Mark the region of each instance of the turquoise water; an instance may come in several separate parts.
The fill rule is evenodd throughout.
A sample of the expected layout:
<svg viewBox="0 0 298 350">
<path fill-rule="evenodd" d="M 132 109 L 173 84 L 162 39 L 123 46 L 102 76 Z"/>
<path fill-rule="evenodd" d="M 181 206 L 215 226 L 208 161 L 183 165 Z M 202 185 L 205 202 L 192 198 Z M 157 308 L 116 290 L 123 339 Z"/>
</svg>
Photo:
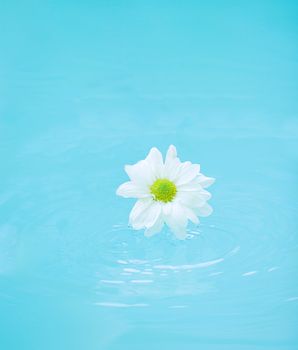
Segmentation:
<svg viewBox="0 0 298 350">
<path fill-rule="evenodd" d="M 298 7 L 295 1 L 180 1 L 2 1 L 0 5 L 0 165 L 0 349 L 7 350 L 137 350 L 143 349 L 202 350 L 289 350 L 298 349 L 298 234 L 297 230 L 298 108 L 297 98 L 298 58 Z M 127 179 L 122 167 L 143 158 L 153 145 L 165 152 L 169 144 L 176 144 L 181 159 L 201 163 L 202 172 L 217 179 L 211 189 L 214 215 L 203 219 L 201 226 L 189 228 L 189 238 L 182 242 L 174 240 L 166 231 L 150 240 L 126 227 L 132 201 L 115 196 L 115 189 Z"/>
</svg>

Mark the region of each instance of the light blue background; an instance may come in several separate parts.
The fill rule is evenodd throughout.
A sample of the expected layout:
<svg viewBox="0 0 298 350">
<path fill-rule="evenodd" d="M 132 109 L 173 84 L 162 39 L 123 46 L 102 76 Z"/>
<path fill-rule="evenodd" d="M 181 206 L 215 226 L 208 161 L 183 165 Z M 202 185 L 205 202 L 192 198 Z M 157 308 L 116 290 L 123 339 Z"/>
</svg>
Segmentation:
<svg viewBox="0 0 298 350">
<path fill-rule="evenodd" d="M 293 350 L 298 348 L 297 219 L 298 97 L 298 5 L 294 1 L 15 1 L 1 0 L 0 6 L 0 345 L 2 350 L 133 350 L 146 349 L 197 350 L 248 349 Z M 203 220 L 199 228 L 190 228 L 190 239 L 177 243 L 165 232 L 149 240 L 127 228 L 127 219 L 133 201 L 115 197 L 116 187 L 127 179 L 122 167 L 143 158 L 153 145 L 165 152 L 169 144 L 176 144 L 181 159 L 201 163 L 203 173 L 218 179 L 212 187 L 214 214 Z M 160 265 L 175 266 L 171 269 L 160 269 Z"/>
</svg>

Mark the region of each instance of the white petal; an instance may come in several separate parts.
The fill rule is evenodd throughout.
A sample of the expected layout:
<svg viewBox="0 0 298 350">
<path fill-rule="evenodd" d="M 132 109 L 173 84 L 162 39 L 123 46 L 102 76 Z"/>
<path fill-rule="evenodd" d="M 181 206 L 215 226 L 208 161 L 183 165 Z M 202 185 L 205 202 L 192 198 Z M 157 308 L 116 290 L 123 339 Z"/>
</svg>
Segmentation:
<svg viewBox="0 0 298 350">
<path fill-rule="evenodd" d="M 181 164 L 180 160 L 177 158 L 176 158 L 165 164 L 164 169 L 164 177 L 169 179 L 170 180 L 175 182 L 176 179 L 179 173 Z"/>
<path fill-rule="evenodd" d="M 141 222 L 146 214 L 146 211 L 150 206 L 152 204 L 153 200 L 152 198 L 143 198 L 145 199 L 140 199 L 136 202 L 131 211 L 129 217 L 129 222 L 133 227 L 134 223 Z"/>
<path fill-rule="evenodd" d="M 184 225 L 187 223 L 187 219 L 185 215 L 184 208 L 177 202 L 173 202 L 172 207 L 172 213 L 171 213 L 176 222 L 180 225 Z"/>
<path fill-rule="evenodd" d="M 164 203 L 162 206 L 163 214 L 166 216 L 171 215 L 172 207 L 172 203 L 170 202 L 168 203 Z"/>
<path fill-rule="evenodd" d="M 147 213 L 146 219 L 144 220 L 145 222 L 145 227 L 148 228 L 152 227 L 155 224 L 159 217 L 161 213 L 161 205 L 159 202 L 153 201 L 150 207 L 148 208 Z"/>
<path fill-rule="evenodd" d="M 155 147 L 151 149 L 147 157 L 146 156 L 146 160 L 149 164 L 150 165 L 154 175 L 155 175 L 155 179 L 163 176 L 163 169 L 164 167 L 162 155 L 160 151 L 156 148 Z"/>
<path fill-rule="evenodd" d="M 165 216 L 165 220 L 167 224 L 178 239 L 185 239 L 186 237 L 186 233 L 187 217 L 183 208 L 178 202 L 173 202 L 172 207 L 171 214 L 167 216 Z"/>
<path fill-rule="evenodd" d="M 149 164 L 146 160 L 143 160 L 133 165 L 126 165 L 125 168 L 126 173 L 127 173 L 131 180 L 133 182 L 140 185 L 149 185 L 153 183 L 154 179 L 154 175 L 152 170 Z"/>
<path fill-rule="evenodd" d="M 198 207 L 203 206 L 206 202 L 207 200 L 201 191 L 193 191 L 191 192 L 178 192 L 176 197 L 177 199 L 180 203 L 189 207 Z"/>
<path fill-rule="evenodd" d="M 161 212 L 161 206 L 159 202 L 153 201 L 150 197 L 149 199 L 145 198 L 147 199 L 141 199 L 137 201 L 130 214 L 130 216 L 129 221 L 133 228 L 136 229 L 140 229 L 145 227 L 148 228 L 154 225 L 159 216 Z"/>
<path fill-rule="evenodd" d="M 181 163 L 179 159 L 178 157 L 177 159 L 177 152 L 175 146 L 171 145 L 168 150 L 167 153 L 165 161 L 164 170 L 164 176 L 169 179 L 171 180 L 175 180 L 176 177 L 179 172 Z"/>
<path fill-rule="evenodd" d="M 198 215 L 204 217 L 211 215 L 213 211 L 212 207 L 211 207 L 207 202 L 204 206 L 197 208 L 194 209 L 197 214 Z"/>
<path fill-rule="evenodd" d="M 192 181 L 195 177 L 199 175 L 200 169 L 200 165 L 198 164 L 193 164 L 189 162 L 184 162 L 186 163 L 182 163 L 183 165 L 180 170 L 176 180 L 176 184 L 177 186 L 188 183 L 188 182 Z"/>
<path fill-rule="evenodd" d="M 175 146 L 174 145 L 170 145 L 167 152 L 166 157 L 165 163 L 169 162 L 177 157 L 177 151 Z"/>
<path fill-rule="evenodd" d="M 206 201 L 210 199 L 212 196 L 210 193 L 210 192 L 207 191 L 203 189 L 203 190 L 200 191 L 200 194 Z"/>
<path fill-rule="evenodd" d="M 175 225 L 171 225 L 170 227 L 172 231 L 176 237 L 176 238 L 180 240 L 184 240 L 187 236 L 186 229 L 186 227 L 180 227 Z"/>
<path fill-rule="evenodd" d="M 146 229 L 145 234 L 146 237 L 150 237 L 160 232 L 162 229 L 164 225 L 164 221 L 162 213 L 160 213 L 160 214 L 154 225 Z"/>
<path fill-rule="evenodd" d="M 195 224 L 199 224 L 199 220 L 194 210 L 190 208 L 186 207 L 184 207 L 184 210 L 186 214 L 187 218 Z"/>
<path fill-rule="evenodd" d="M 213 184 L 215 181 L 215 179 L 211 177 L 206 177 L 205 175 L 201 174 L 198 176 L 198 180 L 202 187 L 206 188 Z"/>
<path fill-rule="evenodd" d="M 116 192 L 117 195 L 127 198 L 143 198 L 151 196 L 148 190 L 147 187 L 144 187 L 138 186 L 135 184 L 131 182 L 126 182 L 121 185 L 118 188 Z"/>
<path fill-rule="evenodd" d="M 177 185 L 178 192 L 179 191 L 187 191 L 185 192 L 194 191 L 199 191 L 203 189 L 203 188 L 198 179 L 198 176 L 191 181 L 187 183 L 181 185 Z"/>
</svg>

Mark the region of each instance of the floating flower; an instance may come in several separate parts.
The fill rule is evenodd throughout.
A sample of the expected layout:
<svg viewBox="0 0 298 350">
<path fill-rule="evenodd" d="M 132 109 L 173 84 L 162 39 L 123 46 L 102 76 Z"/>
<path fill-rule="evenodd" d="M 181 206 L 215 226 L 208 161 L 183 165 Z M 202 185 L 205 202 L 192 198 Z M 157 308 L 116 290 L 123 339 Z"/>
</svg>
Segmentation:
<svg viewBox="0 0 298 350">
<path fill-rule="evenodd" d="M 145 236 L 151 236 L 161 231 L 164 225 L 167 224 L 178 239 L 186 239 L 186 228 L 189 220 L 196 224 L 200 223 L 199 222 L 198 216 L 209 216 L 212 212 L 212 207 L 206 202 L 211 198 L 211 194 L 204 189 L 209 186 L 214 182 L 213 178 L 207 177 L 200 173 L 200 165 L 189 162 L 181 162 L 177 156 L 176 148 L 172 145 L 168 149 L 165 162 L 160 152 L 156 147 L 152 148 L 146 158 L 133 165 L 126 165 L 125 170 L 131 180 L 122 184 L 117 190 L 117 194 L 126 198 L 138 198 L 131 212 L 129 218 L 129 223 L 135 230 L 146 229 Z"/>
</svg>

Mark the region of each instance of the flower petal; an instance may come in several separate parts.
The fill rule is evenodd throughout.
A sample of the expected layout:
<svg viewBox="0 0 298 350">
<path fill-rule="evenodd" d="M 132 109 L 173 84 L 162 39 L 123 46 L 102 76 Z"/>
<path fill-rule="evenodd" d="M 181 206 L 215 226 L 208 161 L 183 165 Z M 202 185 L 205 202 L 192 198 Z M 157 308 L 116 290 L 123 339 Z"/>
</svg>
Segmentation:
<svg viewBox="0 0 298 350">
<path fill-rule="evenodd" d="M 172 162 L 165 164 L 164 169 L 164 177 L 169 179 L 170 180 L 175 182 L 176 179 L 179 173 L 181 164 L 180 160 L 177 158 L 174 159 L 170 161 Z"/>
<path fill-rule="evenodd" d="M 153 183 L 154 179 L 154 175 L 152 170 L 149 164 L 146 160 L 143 160 L 133 165 L 126 165 L 125 168 L 126 173 L 127 173 L 131 180 L 133 182 L 140 185 L 149 185 Z"/>
<path fill-rule="evenodd" d="M 200 195 L 207 201 L 207 200 L 211 199 L 212 195 L 211 196 L 210 192 L 207 191 L 203 189 L 203 190 L 200 191 Z"/>
<path fill-rule="evenodd" d="M 213 208 L 207 203 L 205 203 L 205 205 L 201 207 L 197 208 L 194 209 L 197 214 L 198 215 L 202 217 L 205 217 L 211 215 L 213 211 Z"/>
<path fill-rule="evenodd" d="M 170 202 L 166 203 L 165 202 L 162 206 L 163 214 L 167 216 L 171 214 L 172 208 L 172 203 Z"/>
<path fill-rule="evenodd" d="M 170 145 L 169 149 L 168 149 L 165 161 L 164 170 L 164 176 L 169 179 L 174 181 L 179 171 L 181 163 L 178 157 L 177 156 L 177 152 L 175 146 L 171 145 Z"/>
<path fill-rule="evenodd" d="M 183 162 L 181 167 L 178 176 L 177 174 L 176 184 L 177 186 L 188 183 L 188 182 L 192 181 L 195 177 L 199 175 L 200 169 L 200 165 L 198 164 L 193 164 L 189 162 Z"/>
<path fill-rule="evenodd" d="M 189 192 L 178 192 L 177 196 L 176 197 L 179 202 L 184 205 L 191 208 L 195 207 L 199 207 L 204 205 L 205 204 L 207 200 L 202 192 L 203 191 L 193 191 Z"/>
<path fill-rule="evenodd" d="M 146 158 L 146 160 L 151 167 L 152 170 L 154 175 L 155 179 L 163 176 L 163 168 L 164 170 L 163 158 L 161 152 L 155 147 L 153 147 Z"/>
<path fill-rule="evenodd" d="M 137 201 L 130 214 L 129 221 L 129 222 L 132 226 L 135 229 L 148 228 L 154 225 L 159 216 L 161 212 L 161 207 L 160 203 L 152 200 L 152 198 L 144 198 L 146 199 L 141 199 Z"/>
<path fill-rule="evenodd" d="M 167 152 L 166 156 L 165 163 L 167 163 L 176 158 L 177 158 L 177 151 L 175 146 L 174 145 L 170 145 Z"/>
<path fill-rule="evenodd" d="M 206 188 L 213 184 L 215 181 L 215 179 L 211 177 L 208 177 L 202 174 L 201 173 L 198 177 L 198 180 L 200 184 L 203 188 Z"/>
<path fill-rule="evenodd" d="M 146 213 L 146 211 L 150 206 L 152 204 L 153 200 L 152 198 L 143 198 L 145 199 L 140 199 L 136 202 L 131 211 L 129 217 L 129 222 L 133 227 L 134 225 L 134 224 L 139 222 L 142 221 Z"/>
<path fill-rule="evenodd" d="M 198 179 L 198 176 L 191 181 L 187 183 L 180 185 L 176 185 L 179 192 L 180 191 L 190 192 L 193 191 L 199 191 L 203 189 L 203 188 Z"/>
<path fill-rule="evenodd" d="M 167 224 L 178 239 L 185 239 L 186 237 L 186 233 L 187 217 L 183 208 L 178 202 L 173 202 L 171 210 L 171 214 L 167 216 L 165 216 L 165 220 Z"/>
<path fill-rule="evenodd" d="M 164 221 L 162 213 L 161 212 L 158 218 L 154 224 L 154 225 L 146 229 L 145 234 L 146 237 L 150 237 L 160 232 L 162 229 L 164 225 Z"/>
<path fill-rule="evenodd" d="M 184 207 L 184 210 L 186 214 L 187 218 L 195 224 L 199 224 L 199 220 L 194 210 L 190 208 L 186 207 Z"/>
<path fill-rule="evenodd" d="M 124 183 L 119 186 L 116 192 L 117 195 L 127 198 L 142 198 L 149 197 L 150 195 L 148 188 L 146 187 L 137 186 L 137 185 L 130 181 Z"/>
<path fill-rule="evenodd" d="M 176 237 L 176 238 L 180 240 L 184 240 L 187 237 L 186 228 L 185 226 L 181 227 L 175 225 L 171 225 L 170 227 L 172 231 Z"/>
</svg>

